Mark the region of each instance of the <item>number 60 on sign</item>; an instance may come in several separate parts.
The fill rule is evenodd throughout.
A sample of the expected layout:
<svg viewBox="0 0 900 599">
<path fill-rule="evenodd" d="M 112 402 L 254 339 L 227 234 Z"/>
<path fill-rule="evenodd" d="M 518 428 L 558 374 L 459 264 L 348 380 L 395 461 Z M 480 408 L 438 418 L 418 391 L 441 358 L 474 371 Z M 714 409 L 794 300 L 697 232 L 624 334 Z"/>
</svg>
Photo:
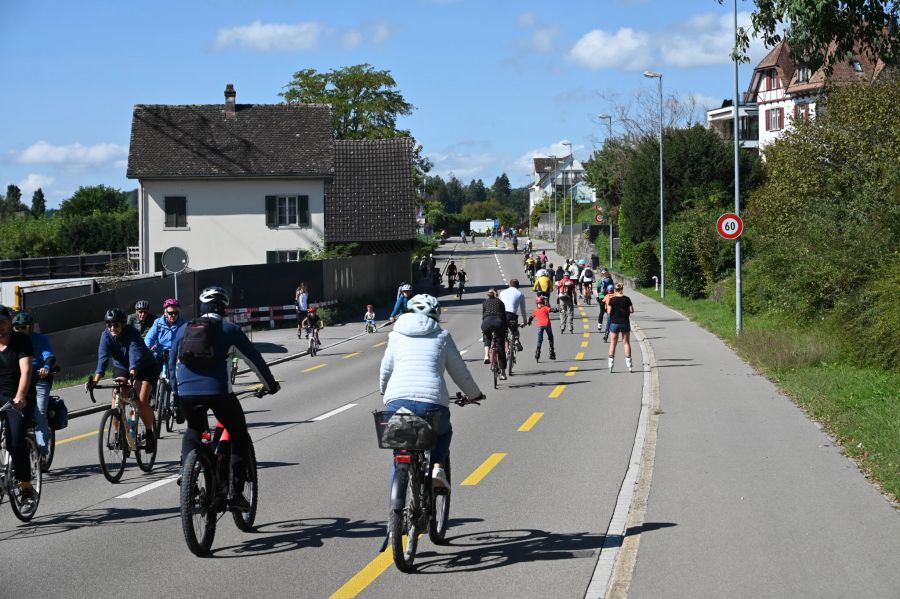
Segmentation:
<svg viewBox="0 0 900 599">
<path fill-rule="evenodd" d="M 727 213 L 719 216 L 717 223 L 717 230 L 720 236 L 726 239 L 731 240 L 738 238 L 742 234 L 743 228 L 743 221 L 736 213 Z"/>
</svg>

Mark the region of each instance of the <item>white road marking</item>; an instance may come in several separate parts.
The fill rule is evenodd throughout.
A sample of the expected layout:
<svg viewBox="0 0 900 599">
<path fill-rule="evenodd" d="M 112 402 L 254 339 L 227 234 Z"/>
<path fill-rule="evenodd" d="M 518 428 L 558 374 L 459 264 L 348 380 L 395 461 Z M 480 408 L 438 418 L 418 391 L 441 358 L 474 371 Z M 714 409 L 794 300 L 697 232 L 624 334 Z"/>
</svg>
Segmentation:
<svg viewBox="0 0 900 599">
<path fill-rule="evenodd" d="M 177 475 L 171 476 L 143 486 L 116 497 L 116 499 L 130 499 L 136 496 L 152 490 L 165 485 L 174 481 L 177 479 Z"/>
<path fill-rule="evenodd" d="M 461 350 L 460 353 L 461 355 L 466 353 L 469 350 L 467 349 L 463 349 L 465 350 Z"/>
<path fill-rule="evenodd" d="M 331 411 L 319 416 L 312 419 L 312 421 L 316 422 L 324 420 L 330 417 L 345 411 L 359 404 L 351 403 Z"/>
</svg>

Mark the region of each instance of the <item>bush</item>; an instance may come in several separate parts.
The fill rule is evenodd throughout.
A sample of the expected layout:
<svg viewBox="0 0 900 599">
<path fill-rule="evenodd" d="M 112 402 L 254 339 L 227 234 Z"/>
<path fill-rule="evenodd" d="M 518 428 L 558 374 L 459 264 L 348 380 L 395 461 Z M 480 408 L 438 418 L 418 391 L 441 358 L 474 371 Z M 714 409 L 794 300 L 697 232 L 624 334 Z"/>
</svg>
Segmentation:
<svg viewBox="0 0 900 599">
<path fill-rule="evenodd" d="M 668 282 L 674 290 L 686 298 L 695 299 L 705 296 L 706 278 L 701 268 L 695 246 L 695 228 L 692 223 L 682 220 L 668 224 L 666 234 L 669 260 L 667 264 L 667 272 Z"/>
<path fill-rule="evenodd" d="M 861 290 L 852 294 L 843 301 L 835 312 L 834 317 L 841 330 L 845 331 L 844 340 L 849 353 L 860 365 L 873 366 L 900 372 L 900 313 L 897 309 L 897 292 L 900 287 L 900 260 L 895 258 L 893 264 L 882 275 L 877 277 Z"/>
<path fill-rule="evenodd" d="M 654 285 L 653 276 L 659 276 L 660 270 L 659 260 L 653 247 L 655 242 L 653 240 L 634 245 L 634 266 L 636 285 L 640 287 L 648 287 Z"/>
</svg>

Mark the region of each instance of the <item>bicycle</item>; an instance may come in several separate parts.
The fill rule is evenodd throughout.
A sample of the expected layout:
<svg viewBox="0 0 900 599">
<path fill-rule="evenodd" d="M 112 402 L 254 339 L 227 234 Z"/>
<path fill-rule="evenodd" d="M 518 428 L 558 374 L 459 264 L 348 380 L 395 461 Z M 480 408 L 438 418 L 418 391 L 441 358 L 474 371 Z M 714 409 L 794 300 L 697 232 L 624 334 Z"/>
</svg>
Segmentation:
<svg viewBox="0 0 900 599">
<path fill-rule="evenodd" d="M 162 429 L 164 424 L 167 432 L 173 432 L 175 423 L 175 410 L 172 398 L 172 389 L 169 380 L 169 350 L 164 350 L 162 368 L 158 382 L 155 391 L 155 433 L 157 439 L 161 438 Z"/>
<path fill-rule="evenodd" d="M 513 337 L 512 331 L 508 327 L 506 334 L 506 340 L 505 338 L 507 353 L 507 375 L 512 377 L 515 364 L 516 364 L 516 355 L 517 351 L 516 344 L 516 338 Z"/>
<path fill-rule="evenodd" d="M 103 413 L 99 430 L 98 448 L 101 471 L 109 482 L 116 483 L 121 479 L 127 458 L 133 453 L 140 469 L 144 472 L 150 472 L 155 462 L 156 450 L 151 454 L 146 452 L 146 439 L 148 434 L 140 415 L 137 397 L 133 386 L 127 379 L 119 377 L 114 380 L 113 384 L 107 385 L 95 384 L 87 388 L 92 403 L 96 403 L 94 389 L 112 389 L 114 400 L 113 407 Z"/>
<path fill-rule="evenodd" d="M 412 571 L 420 535 L 427 528 L 429 537 L 434 544 L 444 544 L 449 523 L 450 495 L 446 490 L 432 488 L 432 470 L 430 466 L 430 451 L 434 445 L 440 422 L 439 411 L 429 412 L 426 420 L 411 414 L 402 416 L 398 419 L 396 429 L 389 440 L 384 438 L 384 433 L 396 413 L 387 411 L 373 411 L 379 448 L 394 450 L 394 475 L 391 486 L 391 510 L 389 518 L 387 543 L 391 545 L 394 563 L 400 571 L 407 573 Z M 461 407 L 470 404 L 480 405 L 481 399 L 473 400 L 458 392 L 453 402 Z M 451 480 L 450 459 L 448 455 L 444 468 L 449 486 Z M 418 435 L 424 422 L 432 435 Z"/>
<path fill-rule="evenodd" d="M 493 331 L 489 352 L 490 360 L 490 367 L 493 377 L 493 385 L 494 389 L 498 389 L 500 374 L 501 376 L 501 371 L 499 355 L 499 340 L 495 331 Z"/>
<path fill-rule="evenodd" d="M 582 296 L 586 304 L 591 304 L 592 288 L 592 283 L 583 283 L 583 289 Z"/>
<path fill-rule="evenodd" d="M 238 374 L 239 359 L 238 355 L 236 351 L 232 351 L 230 354 L 231 361 L 230 376 L 230 381 L 233 386 L 235 382 Z"/>
<path fill-rule="evenodd" d="M 16 518 L 24 522 L 30 521 L 36 512 L 41 498 L 42 480 L 42 472 L 40 462 L 40 454 L 35 437 L 33 428 L 29 428 L 26 433 L 26 439 L 32 476 L 32 485 L 35 495 L 35 501 L 27 506 L 23 505 L 18 481 L 15 477 L 11 456 L 7 447 L 7 440 L 9 436 L 7 418 L 6 414 L 7 410 L 17 410 L 10 401 L 0 408 L 0 503 L 2 503 L 4 496 L 8 495 L 10 499 L 10 506 Z"/>
<path fill-rule="evenodd" d="M 189 550 L 197 556 L 204 556 L 210 551 L 215 535 L 219 514 L 231 511 L 236 526 L 244 533 L 252 530 L 257 512 L 258 500 L 258 481 L 255 451 L 251 440 L 248 449 L 249 460 L 244 464 L 245 472 L 243 494 L 250 504 L 249 510 L 243 512 L 231 510 L 227 506 L 234 479 L 234 473 L 231 464 L 232 447 L 228 433 L 220 422 L 216 422 L 215 427 L 202 434 L 203 447 L 192 450 L 187 456 L 181 469 L 180 488 L 180 510 L 183 533 Z M 266 394 L 265 388 L 237 392 L 236 396 L 253 394 L 260 399 Z"/>
<path fill-rule="evenodd" d="M 319 342 L 318 328 L 310 326 L 307 327 L 308 345 L 308 352 L 310 357 L 315 357 L 321 345 L 320 340 Z"/>
<path fill-rule="evenodd" d="M 376 325 L 374 320 L 368 320 L 364 321 L 366 322 L 365 330 L 367 334 L 374 334 L 376 331 Z"/>
<path fill-rule="evenodd" d="M 465 289 L 465 283 L 463 282 L 459 282 L 457 286 L 456 296 L 457 300 L 461 300 Z"/>
</svg>

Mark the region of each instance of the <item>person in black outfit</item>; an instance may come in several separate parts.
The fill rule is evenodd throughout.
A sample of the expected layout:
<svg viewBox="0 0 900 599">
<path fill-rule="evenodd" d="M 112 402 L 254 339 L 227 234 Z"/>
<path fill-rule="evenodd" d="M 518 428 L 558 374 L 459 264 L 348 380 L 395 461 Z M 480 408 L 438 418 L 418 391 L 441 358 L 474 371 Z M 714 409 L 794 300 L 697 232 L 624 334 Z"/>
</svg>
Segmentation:
<svg viewBox="0 0 900 599">
<path fill-rule="evenodd" d="M 490 364 L 490 347 L 493 335 L 496 334 L 498 339 L 498 354 L 501 371 L 500 379 L 506 380 L 506 363 L 505 336 L 508 325 L 505 305 L 499 298 L 496 288 L 491 288 L 488 292 L 488 297 L 484 302 L 482 308 L 482 322 L 481 329 L 483 333 L 483 339 L 485 350 L 485 364 Z"/>
<path fill-rule="evenodd" d="M 37 499 L 31 483 L 32 475 L 26 440 L 27 424 L 32 421 L 36 400 L 36 395 L 32 372 L 34 352 L 29 335 L 12 330 L 10 309 L 0 304 L 0 404 L 11 403 L 14 409 L 7 409 L 4 413 L 8 423 L 9 438 L 7 440 L 7 447 L 12 459 L 15 477 L 19 482 L 19 502 L 25 509 Z"/>
<path fill-rule="evenodd" d="M 153 323 L 158 317 L 149 311 L 149 301 L 145 300 L 140 300 L 135 303 L 135 313 L 129 315 L 126 324 L 135 328 L 143 338 L 146 335 Z"/>
<path fill-rule="evenodd" d="M 620 282 L 615 287 L 615 295 L 608 300 L 609 328 L 612 337 L 610 341 L 608 361 L 609 372 L 613 371 L 616 347 L 619 335 L 622 335 L 624 349 L 628 371 L 632 373 L 632 363 L 630 337 L 630 316 L 634 311 L 634 306 L 629 297 L 623 295 L 623 286 Z"/>
</svg>

